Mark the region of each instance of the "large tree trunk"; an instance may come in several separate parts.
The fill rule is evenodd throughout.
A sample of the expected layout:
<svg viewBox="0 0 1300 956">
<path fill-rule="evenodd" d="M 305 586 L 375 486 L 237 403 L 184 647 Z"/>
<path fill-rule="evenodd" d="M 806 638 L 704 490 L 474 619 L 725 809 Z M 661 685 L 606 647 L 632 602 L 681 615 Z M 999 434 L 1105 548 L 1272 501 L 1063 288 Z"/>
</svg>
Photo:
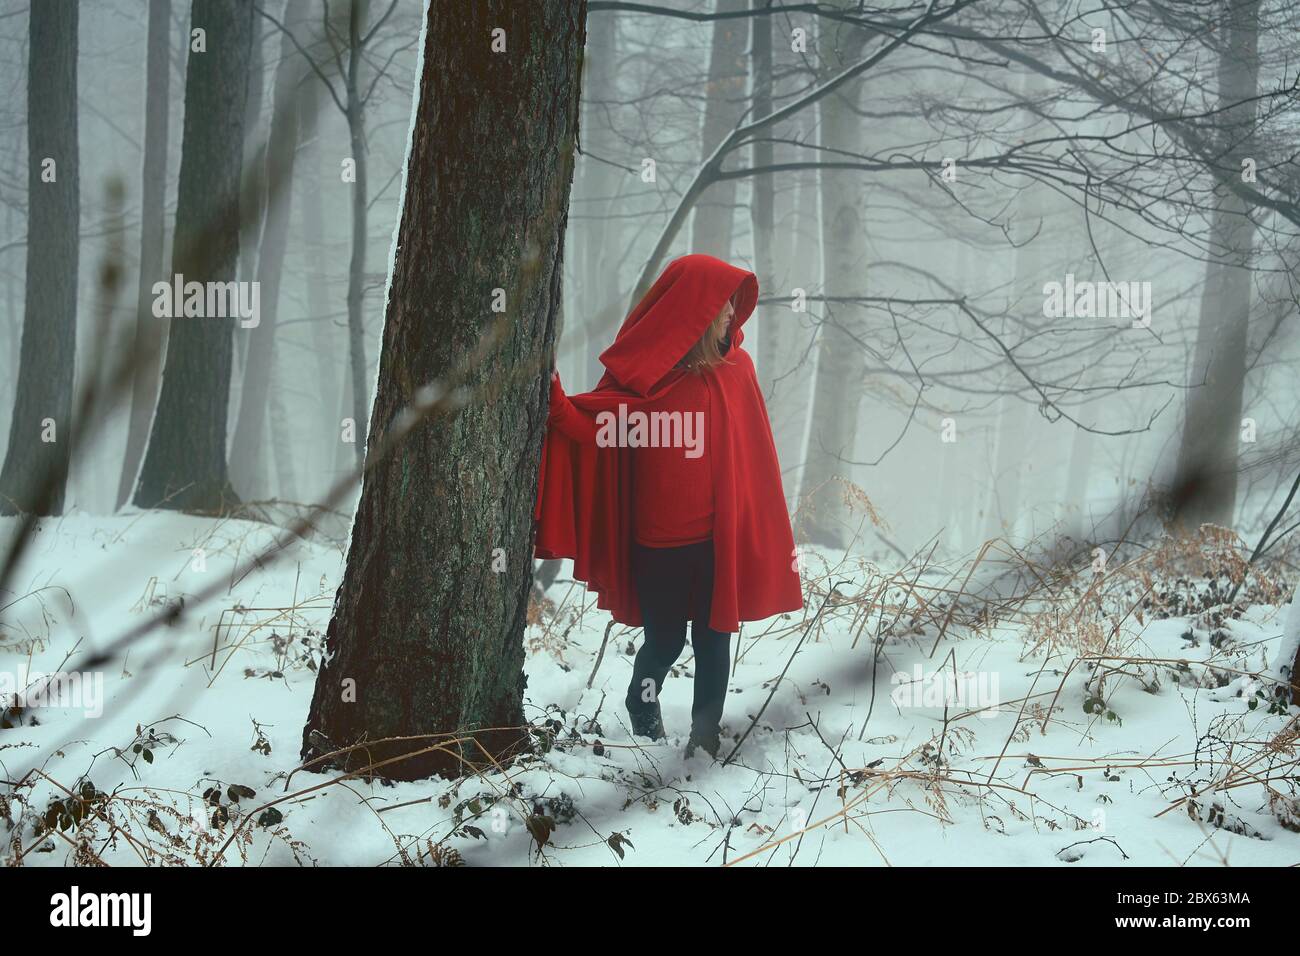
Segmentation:
<svg viewBox="0 0 1300 956">
<path fill-rule="evenodd" d="M 327 637 L 328 661 L 319 674 L 304 735 L 303 758 L 361 741 L 376 742 L 337 763 L 353 768 L 410 753 L 431 740 L 379 742 L 395 736 L 472 732 L 490 753 L 503 754 L 522 744 L 523 634 L 528 600 L 538 459 L 547 416 L 546 384 L 558 323 L 562 252 L 577 128 L 579 71 L 585 22 L 585 0 L 524 4 L 508 0 L 432 0 L 428 9 L 420 85 L 385 322 L 367 465 L 345 570 Z M 451 379 L 465 387 L 468 401 L 415 427 L 392 453 L 374 460 L 376 446 L 422 389 Z M 377 772 L 400 780 L 463 770 L 456 752 L 433 752 L 398 760 Z M 504 29 L 506 52 L 489 52 L 490 35 Z M 505 314 L 493 313 L 494 288 L 505 290 Z M 465 746 L 463 757 L 479 760 L 477 748 Z"/>
<path fill-rule="evenodd" d="M 50 0 L 30 5 L 28 63 L 28 237 L 25 302 L 16 396 L 6 456 L 0 476 L 0 514 L 28 513 L 57 514 L 62 513 L 70 461 L 76 330 L 76 301 L 79 252 L 79 173 L 77 92 L 78 8 L 76 0 Z"/>
<path fill-rule="evenodd" d="M 744 114 L 748 60 L 747 53 L 748 17 L 715 20 L 714 24 L 702 132 L 702 157 L 707 160 Z M 692 252 L 709 254 L 722 259 L 730 259 L 735 211 L 736 179 L 715 183 L 704 192 L 694 209 L 692 228 Z M 746 8 L 748 0 L 717 0 L 715 7 L 717 13 L 739 12 Z"/>
<path fill-rule="evenodd" d="M 849 476 L 858 424 L 858 409 L 865 379 L 864 340 L 866 329 L 862 305 L 824 303 L 825 322 L 820 333 L 806 469 L 803 480 L 800 525 L 810 542 L 836 548 L 845 547 L 849 532 L 842 488 L 835 479 Z M 867 258 L 863 174 L 854 170 L 821 170 L 822 236 L 825 291 L 830 297 L 867 295 Z M 865 127 L 854 109 L 861 83 L 854 81 L 821 101 L 821 147 L 856 155 L 863 152 Z M 865 32 L 841 23 L 826 28 L 821 39 L 823 80 L 859 60 L 865 47 Z"/>
<path fill-rule="evenodd" d="M 143 165 L 140 269 L 137 294 L 133 380 L 126 448 L 116 501 L 119 508 L 128 502 L 137 478 L 157 400 L 167 328 L 167 321 L 153 317 L 152 309 L 152 283 L 163 279 L 165 236 L 166 167 L 169 118 L 171 0 L 150 0 L 148 17 L 144 161 Z"/>
<path fill-rule="evenodd" d="M 1174 487 L 1179 520 L 1191 527 L 1204 523 L 1232 526 L 1237 493 L 1238 443 L 1244 390 L 1252 276 L 1248 268 L 1255 233 L 1246 201 L 1220 186 L 1220 201 L 1212 216 L 1210 238 L 1213 251 L 1223 261 L 1207 263 L 1194 359 Z M 1225 167 L 1236 167 L 1241 159 L 1252 156 L 1251 131 L 1255 116 L 1254 102 L 1258 83 L 1259 0 L 1247 0 L 1229 9 L 1222 34 L 1219 68 Z"/>
<path fill-rule="evenodd" d="M 265 151 L 266 170 L 263 179 L 270 187 L 264 210 L 256 278 L 260 285 L 260 323 L 246 335 L 249 343 L 230 455 L 232 482 L 242 498 L 270 497 L 270 488 L 257 484 L 265 475 L 266 426 L 271 399 L 271 379 L 274 362 L 277 312 L 287 244 L 295 157 L 299 142 L 300 110 L 297 100 L 307 86 L 309 65 L 293 44 L 292 34 L 300 33 L 310 9 L 307 0 L 287 0 L 283 21 L 287 29 L 281 36 L 280 57 L 275 74 L 271 131 Z M 283 463 L 277 459 L 277 473 L 283 472 Z M 278 454 L 289 451 L 276 446 Z M 289 492 L 281 485 L 281 494 Z"/>
<path fill-rule="evenodd" d="M 238 264 L 244 109 L 252 45 L 252 6 L 239 0 L 193 0 L 191 25 L 207 30 L 207 51 L 189 57 L 186 79 L 185 110 L 172 271 L 190 281 L 227 283 L 235 279 Z M 186 317 L 178 310 L 171 320 L 161 393 L 135 500 L 139 506 L 222 513 L 237 500 L 228 482 L 226 458 L 227 419 L 235 317 Z"/>
</svg>

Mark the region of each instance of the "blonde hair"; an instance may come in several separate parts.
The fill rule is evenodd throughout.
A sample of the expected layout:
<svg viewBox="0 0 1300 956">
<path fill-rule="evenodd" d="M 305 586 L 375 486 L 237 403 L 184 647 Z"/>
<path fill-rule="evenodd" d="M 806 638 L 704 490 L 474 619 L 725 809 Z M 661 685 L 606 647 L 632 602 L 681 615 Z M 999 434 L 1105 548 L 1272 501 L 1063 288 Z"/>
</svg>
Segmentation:
<svg viewBox="0 0 1300 956">
<path fill-rule="evenodd" d="M 726 324 L 721 322 L 721 312 L 718 318 L 711 322 L 701 337 L 678 363 L 677 367 L 686 369 L 700 374 L 710 368 L 725 364 L 727 360 L 723 353 L 723 347 L 728 335 Z M 734 306 L 734 296 L 729 299 Z"/>
</svg>

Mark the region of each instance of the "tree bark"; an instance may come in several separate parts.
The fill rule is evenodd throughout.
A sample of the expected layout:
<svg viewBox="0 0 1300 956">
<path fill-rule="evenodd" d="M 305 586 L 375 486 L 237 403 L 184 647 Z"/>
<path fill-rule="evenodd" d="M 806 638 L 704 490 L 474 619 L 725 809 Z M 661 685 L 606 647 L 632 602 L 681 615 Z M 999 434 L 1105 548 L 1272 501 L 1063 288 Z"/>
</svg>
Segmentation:
<svg viewBox="0 0 1300 956">
<path fill-rule="evenodd" d="M 245 97 L 251 56 L 253 7 L 241 0 L 193 0 L 191 23 L 207 31 L 207 52 L 189 56 L 186 78 L 185 108 L 172 271 L 190 281 L 226 283 L 235 280 L 239 254 L 240 208 Z M 137 505 L 222 514 L 238 500 L 228 483 L 226 458 L 227 414 L 231 376 L 234 317 L 186 317 L 179 308 L 171 319 L 161 392 L 135 499 Z"/>
<path fill-rule="evenodd" d="M 163 278 L 165 235 L 166 168 L 169 119 L 171 0 L 151 0 L 148 13 L 144 161 L 143 165 L 140 268 L 137 295 L 133 379 L 126 448 L 116 501 L 118 509 L 128 502 L 137 478 L 157 400 L 168 324 L 152 315 L 152 285 Z"/>
<path fill-rule="evenodd" d="M 70 461 L 76 332 L 76 300 L 79 259 L 79 158 L 77 97 L 78 7 L 76 0 L 51 0 L 30 5 L 28 61 L 28 235 L 25 300 L 16 395 L 5 461 L 0 476 L 0 514 L 31 513 L 50 515 L 62 513 Z M 46 181 L 47 169 L 54 174 L 54 181 Z"/>
<path fill-rule="evenodd" d="M 505 755 L 523 744 L 523 634 L 529 591 L 538 456 L 547 418 L 547 379 L 558 325 L 562 251 L 577 131 L 579 73 L 585 21 L 585 0 L 522 4 L 507 0 L 432 0 L 427 10 L 423 62 L 380 356 L 378 387 L 370 424 L 370 455 L 423 387 L 455 380 L 468 401 L 419 424 L 388 456 L 368 460 L 344 575 L 327 635 L 327 660 L 318 678 L 302 743 L 304 759 L 365 740 L 375 743 L 335 762 L 354 770 L 387 758 L 402 758 L 376 772 L 398 779 L 457 773 L 482 758 L 477 746 L 405 757 L 430 740 L 380 742 L 388 737 L 469 732 L 493 755 Z M 491 33 L 504 29 L 506 52 L 490 52 Z M 494 314 L 495 288 L 505 291 L 505 313 Z"/>
</svg>

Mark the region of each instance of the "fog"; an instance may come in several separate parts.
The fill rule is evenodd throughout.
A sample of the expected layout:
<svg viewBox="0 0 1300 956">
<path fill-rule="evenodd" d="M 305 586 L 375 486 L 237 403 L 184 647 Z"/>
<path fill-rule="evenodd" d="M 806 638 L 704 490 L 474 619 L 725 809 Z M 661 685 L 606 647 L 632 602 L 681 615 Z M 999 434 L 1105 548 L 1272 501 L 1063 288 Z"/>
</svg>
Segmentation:
<svg viewBox="0 0 1300 956">
<path fill-rule="evenodd" d="M 1300 456 L 1296 262 L 1300 252 L 1300 10 L 1280 0 L 1153 2 L 631 0 L 0 0 L 0 722 L 7 863 L 259 865 L 658 864 L 1075 864 L 1292 863 L 1300 614 L 1294 596 Z M 659 275 L 687 254 L 714 256 L 677 265 L 691 300 L 657 299 L 650 328 L 692 360 L 760 288 L 744 324 L 740 376 L 692 379 L 714 404 L 648 419 L 710 468 L 711 498 L 666 466 L 638 520 L 627 415 L 612 400 L 656 398 L 622 380 L 595 397 L 605 350 Z M 662 512 L 710 535 L 665 533 L 650 571 L 635 535 Z M 563 428 L 580 411 L 619 435 L 611 455 Z M 673 357 L 639 339 L 610 362 L 625 370 L 649 353 L 675 376 Z"/>
<path fill-rule="evenodd" d="M 1220 51 L 1199 6 L 1161 24 L 1132 13 L 1078 13 L 1050 40 L 952 43 L 947 51 L 908 43 L 832 95 L 798 106 L 811 89 L 855 57 L 851 30 L 803 12 L 697 21 L 593 4 L 583 78 L 580 147 L 570 198 L 558 367 L 570 393 L 595 386 L 601 352 L 644 284 L 647 261 L 704 251 L 757 272 L 764 297 L 745 340 L 760 369 L 792 509 L 847 480 L 863 491 L 882 521 L 863 525 L 828 496 L 815 534 L 841 544 L 909 553 L 937 538 L 942 549 L 967 550 L 998 534 L 1022 541 L 1060 532 L 1099 539 L 1112 535 L 1172 479 L 1193 394 L 1217 386 L 1195 367 L 1198 331 L 1219 334 L 1231 313 L 1211 300 L 1205 277 L 1226 259 L 1249 286 L 1240 441 L 1234 441 L 1235 507 L 1227 521 L 1245 534 L 1265 524 L 1295 456 L 1295 205 L 1235 208 L 1189 141 L 1232 168 L 1244 150 L 1280 197 L 1296 187 L 1294 98 L 1284 87 L 1296 33 L 1284 6 L 1263 4 L 1252 77 L 1259 104 L 1239 132 L 1247 146 L 1223 141 Z M 317 502 L 355 463 L 340 426 L 351 410 L 347 316 L 354 196 L 348 123 L 336 100 L 346 90 L 316 16 L 294 26 L 321 73 L 302 77 L 316 121 L 297 142 L 293 173 L 281 187 L 290 208 L 274 336 L 268 405 L 256 454 L 230 458 L 233 487 L 242 501 Z M 140 245 L 147 3 L 82 4 L 77 71 L 80 194 L 76 392 L 89 388 L 134 341 Z M 377 28 L 359 68 L 367 172 L 361 298 L 366 387 L 373 389 L 416 67 L 419 8 L 402 2 Z M 4 165 L 0 303 L 6 352 L 0 440 L 7 440 L 18 376 L 26 252 L 26 16 L 11 3 L 3 28 Z M 96 514 L 116 509 L 128 408 L 102 396 L 106 419 L 78 433 L 67 506 Z M 279 8 L 259 17 L 244 155 L 262 163 L 276 113 L 272 93 L 284 46 Z M 188 4 L 171 3 L 164 262 L 170 265 L 190 31 Z M 971 27 L 993 38 L 1025 20 L 1019 4 L 971 5 Z M 723 137 L 757 117 L 766 90 L 772 110 L 793 112 L 707 165 Z M 1053 316 L 1049 286 L 1103 284 L 1099 304 Z M 228 428 L 238 419 L 253 328 L 236 327 Z M 254 277 L 266 197 L 241 229 L 240 279 Z M 1244 250 L 1224 249 L 1225 226 L 1214 217 L 1244 216 L 1255 240 Z M 96 271 L 115 260 L 126 271 L 121 293 L 108 303 Z M 758 75 L 750 24 L 770 28 L 770 72 Z M 118 209 L 108 201 L 112 182 L 126 190 Z"/>
</svg>

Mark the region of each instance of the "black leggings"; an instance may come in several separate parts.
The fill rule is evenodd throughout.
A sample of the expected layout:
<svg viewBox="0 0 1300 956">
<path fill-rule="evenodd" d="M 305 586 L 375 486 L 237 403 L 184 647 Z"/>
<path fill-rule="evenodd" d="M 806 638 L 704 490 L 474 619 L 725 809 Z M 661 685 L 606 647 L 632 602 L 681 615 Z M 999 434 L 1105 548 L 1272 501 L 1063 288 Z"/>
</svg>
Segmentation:
<svg viewBox="0 0 1300 956">
<path fill-rule="evenodd" d="M 728 681 L 730 658 L 730 634 L 708 628 L 713 584 L 713 542 L 709 540 L 679 547 L 653 548 L 633 543 L 633 573 L 643 619 L 644 642 L 636 657 L 626 700 L 628 708 L 643 712 L 659 699 L 667 673 L 679 657 L 685 645 L 687 621 L 690 621 L 695 664 L 692 734 L 703 737 L 718 735 Z"/>
</svg>

